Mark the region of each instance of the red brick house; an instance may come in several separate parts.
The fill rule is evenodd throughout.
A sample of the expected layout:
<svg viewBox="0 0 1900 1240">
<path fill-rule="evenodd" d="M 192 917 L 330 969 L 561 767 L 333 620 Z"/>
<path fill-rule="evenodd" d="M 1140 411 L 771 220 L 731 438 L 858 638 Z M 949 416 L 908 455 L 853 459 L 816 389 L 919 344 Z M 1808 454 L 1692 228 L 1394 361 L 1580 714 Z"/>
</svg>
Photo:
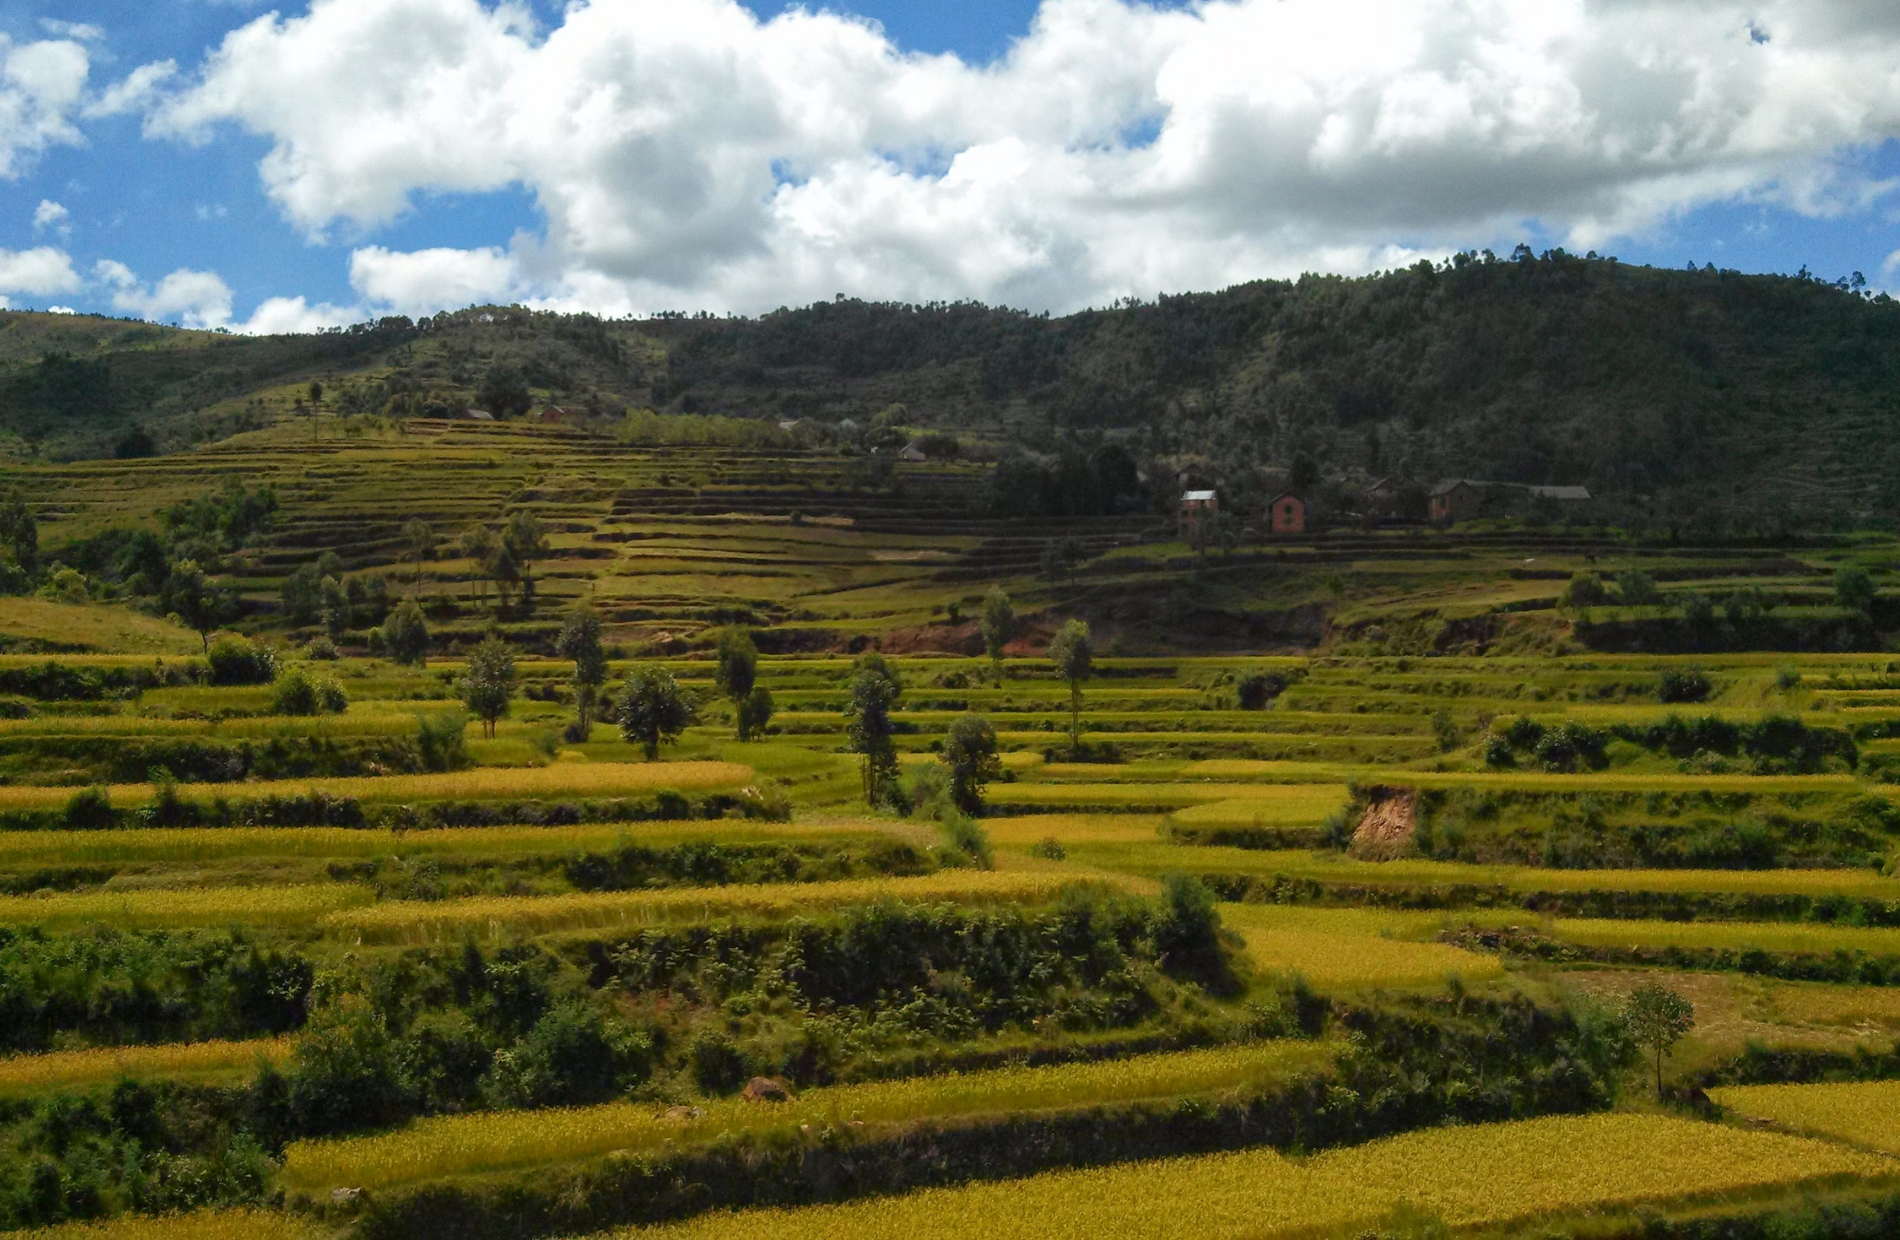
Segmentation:
<svg viewBox="0 0 1900 1240">
<path fill-rule="evenodd" d="M 1272 535 L 1304 534 L 1307 526 L 1307 505 L 1304 499 L 1288 491 L 1276 497 L 1268 504 L 1269 526 Z"/>
<path fill-rule="evenodd" d="M 1188 490 L 1183 493 L 1179 504 L 1178 519 L 1180 526 L 1184 529 L 1191 528 L 1198 523 L 1203 515 L 1218 512 L 1219 508 L 1217 494 L 1212 488 L 1204 490 Z"/>
</svg>

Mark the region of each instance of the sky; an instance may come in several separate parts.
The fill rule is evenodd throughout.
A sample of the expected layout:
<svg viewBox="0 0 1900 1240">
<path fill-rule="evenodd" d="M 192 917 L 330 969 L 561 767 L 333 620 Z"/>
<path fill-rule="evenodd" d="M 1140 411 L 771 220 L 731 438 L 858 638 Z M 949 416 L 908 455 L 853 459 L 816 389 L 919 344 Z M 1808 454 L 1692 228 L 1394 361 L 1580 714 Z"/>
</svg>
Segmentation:
<svg viewBox="0 0 1900 1240">
<path fill-rule="evenodd" d="M 860 0 L 817 8 L 768 0 L 285 0 L 0 0 L 0 301 L 13 308 L 72 309 L 239 331 L 294 331 L 496 301 L 619 315 L 665 311 L 754 313 L 838 296 L 921 301 L 973 299 L 1051 313 L 1313 271 L 1364 274 L 1466 250 L 1561 247 L 1651 264 L 1849 276 L 1900 292 L 1900 5 L 1890 0 L 1218 0 L 1145 4 L 1119 0 Z"/>
</svg>

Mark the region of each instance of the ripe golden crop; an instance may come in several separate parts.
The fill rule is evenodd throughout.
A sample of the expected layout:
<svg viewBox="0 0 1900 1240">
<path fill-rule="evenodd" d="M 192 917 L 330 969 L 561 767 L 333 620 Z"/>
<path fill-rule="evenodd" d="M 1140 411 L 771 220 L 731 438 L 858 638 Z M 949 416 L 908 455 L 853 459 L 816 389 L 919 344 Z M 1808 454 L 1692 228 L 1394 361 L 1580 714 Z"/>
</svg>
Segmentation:
<svg viewBox="0 0 1900 1240">
<path fill-rule="evenodd" d="M 1836 1137 L 1883 1152 L 1900 1154 L 1900 1081 L 1875 1081 L 1869 1082 L 1727 1087 L 1710 1091 L 1712 1101 L 1750 1118 L 1771 1120 L 1785 1127 Z"/>
<path fill-rule="evenodd" d="M 105 1047 L 0 1057 L 0 1096 L 19 1096 L 47 1090 L 83 1087 L 124 1076 L 175 1079 L 205 1078 L 247 1071 L 261 1061 L 280 1063 L 290 1055 L 292 1040 L 286 1037 L 243 1041 L 213 1041 L 145 1046 Z"/>
<path fill-rule="evenodd" d="M 1160 1240 L 1187 1235 L 1215 1240 L 1303 1235 L 1372 1224 L 1404 1207 L 1455 1227 L 1495 1225 L 1586 1210 L 1667 1203 L 1718 1193 L 1742 1192 L 1851 1177 L 1892 1177 L 1900 1167 L 1890 1160 L 1807 1139 L 1658 1116 L 1606 1114 L 1422 1131 L 1300 1159 L 1258 1151 L 1093 1168 L 838 1205 L 711 1214 L 671 1227 L 616 1234 L 677 1240 L 907 1240 L 917 1236 L 981 1237 L 986 1240 L 1105 1236 Z"/>
<path fill-rule="evenodd" d="M 674 1142 L 710 1141 L 733 1135 L 796 1131 L 801 1125 L 879 1124 L 1071 1108 L 1252 1089 L 1328 1068 L 1335 1048 L 1322 1044 L 1294 1041 L 1146 1056 L 1093 1063 L 1005 1069 L 808 1090 L 790 1103 L 767 1107 L 733 1098 L 707 1102 L 697 1120 L 669 1120 L 652 1104 L 616 1103 L 584 1108 L 494 1112 L 427 1119 L 393 1133 L 324 1141 L 300 1141 L 287 1148 L 283 1181 L 292 1188 L 314 1191 L 343 1186 L 372 1188 L 436 1177 L 504 1170 L 622 1151 L 637 1152 Z"/>
</svg>

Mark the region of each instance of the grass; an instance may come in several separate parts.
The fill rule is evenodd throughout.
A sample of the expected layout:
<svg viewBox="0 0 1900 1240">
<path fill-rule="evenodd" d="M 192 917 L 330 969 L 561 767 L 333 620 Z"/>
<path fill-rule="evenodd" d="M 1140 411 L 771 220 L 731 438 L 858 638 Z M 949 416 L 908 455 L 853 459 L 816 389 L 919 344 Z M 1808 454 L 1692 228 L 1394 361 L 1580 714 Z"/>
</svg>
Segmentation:
<svg viewBox="0 0 1900 1240">
<path fill-rule="evenodd" d="M 520 1168 L 620 1152 L 639 1153 L 669 1145 L 718 1141 L 856 1122 L 872 1126 L 1089 1107 L 1151 1099 L 1256 1090 L 1328 1067 L 1335 1048 L 1310 1042 L 1270 1042 L 1257 1045 L 1146 1056 L 1105 1062 L 1005 1069 L 813 1089 L 789 1103 L 767 1108 L 735 1097 L 705 1102 L 698 1118 L 673 1120 L 654 1104 L 616 1103 L 587 1108 L 483 1113 L 425 1119 L 397 1132 L 333 1140 L 296 1142 L 286 1150 L 283 1182 L 292 1189 L 315 1193 L 339 1186 L 378 1188 L 415 1181 Z"/>
<path fill-rule="evenodd" d="M 480 768 L 436 774 L 180 785 L 180 796 L 197 801 L 309 795 L 321 791 L 332 796 L 376 803 L 453 800 L 492 801 L 637 796 L 664 790 L 701 791 L 741 787 L 753 778 L 752 768 L 732 762 L 686 761 L 645 763 L 603 763 L 569 762 L 534 768 Z M 72 788 L 0 787 L 0 811 L 59 809 L 73 794 Z M 135 805 L 151 801 L 156 791 L 151 783 L 113 786 L 107 791 L 115 806 Z"/>
<path fill-rule="evenodd" d="M 982 1237 L 986 1240 L 1056 1236 L 1256 1238 L 1307 1235 L 1372 1225 L 1405 1207 L 1454 1228 L 1506 1224 L 1579 1211 L 1686 1203 L 1710 1197 L 1863 1178 L 1889 1180 L 1900 1166 L 1887 1159 L 1808 1139 L 1651 1115 L 1609 1114 L 1421 1131 L 1298 1160 L 1264 1150 L 1078 1170 L 847 1204 L 710 1214 L 676 1226 L 617 1234 L 683 1240 L 903 1240 L 917 1236 Z"/>
<path fill-rule="evenodd" d="M 1549 931 L 1556 939 L 1588 947 L 1620 947 L 1737 950 L 1753 949 L 1784 954 L 1833 954 L 1837 952 L 1858 952 L 1879 956 L 1900 956 L 1900 929 L 1855 927 L 1804 923 L 1687 922 L 1641 920 L 1564 919 L 1553 922 Z"/>
<path fill-rule="evenodd" d="M 1900 1154 L 1900 1081 L 1873 1081 L 1867 1082 L 1724 1087 L 1710 1091 L 1710 1098 L 1723 1107 L 1751 1119 L 1771 1121 L 1786 1128 L 1836 1138 L 1885 1153 Z"/>
<path fill-rule="evenodd" d="M 108 1047 L 41 1053 L 0 1058 L 0 1097 L 22 1097 L 49 1090 L 77 1089 L 125 1077 L 203 1082 L 220 1081 L 247 1075 L 259 1062 L 282 1063 L 292 1051 L 291 1038 L 278 1038 L 243 1041 L 214 1041 L 146 1046 Z"/>
<path fill-rule="evenodd" d="M 1418 917 L 1398 921 L 1356 910 L 1288 908 L 1279 906 L 1222 904 L 1222 923 L 1240 933 L 1253 964 L 1265 973 L 1298 976 L 1320 990 L 1350 990 L 1387 987 L 1397 988 L 1440 984 L 1452 974 L 1471 980 L 1500 976 L 1504 969 L 1497 958 L 1444 944 L 1407 941 L 1392 935 L 1395 928 L 1416 933 L 1428 922 Z"/>
<path fill-rule="evenodd" d="M 443 942 L 481 931 L 493 936 L 583 930 L 617 930 L 642 926 L 756 918 L 778 918 L 885 900 L 960 902 L 1044 902 L 1079 880 L 1074 874 L 1045 870 L 1001 872 L 955 870 L 914 878 L 885 878 L 633 892 L 577 893 L 543 897 L 483 897 L 435 902 L 391 902 L 340 911 L 324 918 L 326 929 L 340 936 L 361 941 L 412 944 Z"/>
<path fill-rule="evenodd" d="M 1521 892 L 1627 891 L 1825 896 L 1883 899 L 1900 898 L 1900 883 L 1869 871 L 1838 869 L 1780 870 L 1572 870 L 1525 866 L 1468 864 L 1414 859 L 1369 863 L 1341 855 L 1300 850 L 1248 850 L 1224 848 L 1198 848 L 1171 858 L 1172 867 L 1204 872 L 1280 874 L 1329 882 L 1378 886 L 1491 885 Z M 1181 822 L 1191 810 L 1173 815 Z"/>
<path fill-rule="evenodd" d="M 876 823 L 783 824 L 749 821 L 697 821 L 443 829 L 403 831 L 341 828 L 135 828 L 92 831 L 70 830 L 0 832 L 0 867 L 92 864 L 190 864 L 262 858 L 354 858 L 432 856 L 510 857 L 560 855 L 638 846 L 657 848 L 697 842 L 725 844 L 822 842 L 879 833 L 884 829 Z"/>
<path fill-rule="evenodd" d="M 260 1210 L 207 1210 L 160 1216 L 127 1216 L 101 1222 L 78 1222 L 14 1233 L 21 1240 L 322 1240 L 333 1233 L 305 1219 L 290 1214 Z"/>
<path fill-rule="evenodd" d="M 120 607 L 101 604 L 67 604 L 31 597 L 8 597 L 0 609 L 0 635 L 18 641 L 43 643 L 48 649 L 98 651 L 160 655 L 198 655 L 204 647 L 198 635 L 190 629 Z"/>
<path fill-rule="evenodd" d="M 0 924 L 33 925 L 48 929 L 69 929 L 103 923 L 123 929 L 161 927 L 242 925 L 309 926 L 337 912 L 374 899 L 368 887 L 341 884 L 217 888 L 204 890 L 109 890 L 0 897 Z"/>
</svg>

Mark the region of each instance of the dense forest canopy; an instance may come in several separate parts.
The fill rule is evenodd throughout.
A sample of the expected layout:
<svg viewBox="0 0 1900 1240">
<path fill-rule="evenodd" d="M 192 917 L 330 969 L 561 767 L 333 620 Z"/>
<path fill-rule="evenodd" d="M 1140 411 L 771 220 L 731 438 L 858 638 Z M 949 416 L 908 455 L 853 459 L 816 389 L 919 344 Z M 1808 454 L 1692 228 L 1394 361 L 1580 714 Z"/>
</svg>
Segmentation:
<svg viewBox="0 0 1900 1240">
<path fill-rule="evenodd" d="M 1576 483 L 1664 508 L 1774 510 L 1784 521 L 1889 519 L 1900 503 L 1900 453 L 1891 432 L 1900 409 L 1900 306 L 1853 283 L 1703 269 L 1670 271 L 1521 248 L 1510 260 L 1472 254 L 1364 278 L 1313 276 L 1137 301 L 1056 318 L 971 303 L 900 305 L 842 299 L 750 318 L 670 315 L 633 321 L 487 307 L 305 336 L 245 338 L 70 316 L 0 313 L 0 429 L 17 436 L 20 455 L 106 455 L 137 423 L 166 451 L 298 412 L 309 379 L 325 384 L 327 412 L 404 417 L 496 403 L 505 415 L 550 400 L 611 421 L 631 410 L 758 419 L 870 420 L 898 405 L 905 426 L 973 433 L 1006 450 L 1087 457 L 1112 440 L 1143 460 L 1197 460 L 1231 484 L 1266 488 L 1298 473 L 1345 493 L 1383 475 L 1423 484 L 1454 475 L 1533 483 Z"/>
</svg>

